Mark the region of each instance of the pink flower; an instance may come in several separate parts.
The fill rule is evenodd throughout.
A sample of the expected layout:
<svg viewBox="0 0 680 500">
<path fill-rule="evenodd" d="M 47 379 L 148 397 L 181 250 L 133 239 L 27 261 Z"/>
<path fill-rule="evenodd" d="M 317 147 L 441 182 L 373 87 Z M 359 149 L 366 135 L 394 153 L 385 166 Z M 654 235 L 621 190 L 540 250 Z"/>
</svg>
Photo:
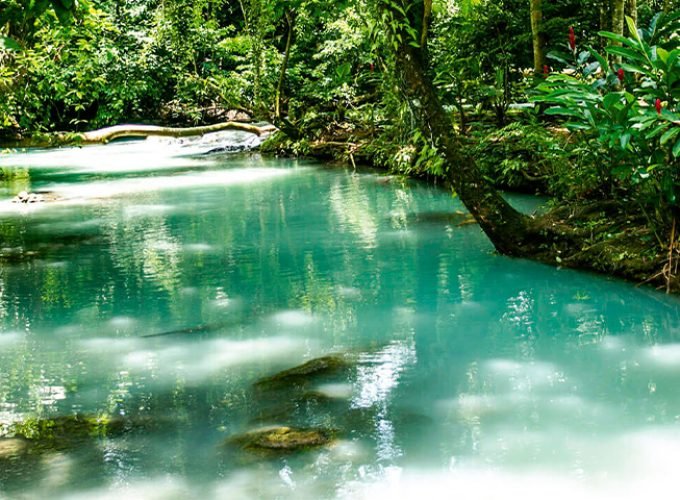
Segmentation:
<svg viewBox="0 0 680 500">
<path fill-rule="evenodd" d="M 660 116 L 662 108 L 661 103 L 661 99 L 657 98 L 655 101 L 655 109 Z"/>
<path fill-rule="evenodd" d="M 569 45 L 573 52 L 574 51 L 576 50 L 576 39 L 574 29 L 571 25 L 569 28 Z"/>
</svg>

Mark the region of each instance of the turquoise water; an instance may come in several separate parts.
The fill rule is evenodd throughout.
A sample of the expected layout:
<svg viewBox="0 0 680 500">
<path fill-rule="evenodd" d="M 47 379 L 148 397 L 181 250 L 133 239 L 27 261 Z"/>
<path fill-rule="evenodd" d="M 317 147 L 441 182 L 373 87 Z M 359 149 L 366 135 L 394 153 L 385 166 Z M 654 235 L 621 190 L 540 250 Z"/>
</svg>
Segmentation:
<svg viewBox="0 0 680 500">
<path fill-rule="evenodd" d="M 108 146 L 0 156 L 0 165 L 9 176 L 0 189 L 0 423 L 74 415 L 106 415 L 125 423 L 125 431 L 27 457 L 19 456 L 0 462 L 0 498 L 42 498 L 467 498 L 675 498 L 675 469 L 680 457 L 680 302 L 676 299 L 624 282 L 497 256 L 476 225 L 462 225 L 461 205 L 446 191 L 424 184 L 302 161 L 265 159 L 256 155 L 192 156 L 165 143 L 131 143 Z M 232 437 L 268 425 L 317 426 L 336 430 L 337 440 L 326 448 L 281 456 L 262 456 L 229 446 Z M 347 353 L 357 364 L 348 374 L 311 381 L 305 390 L 326 398 L 306 398 L 285 389 L 261 393 L 252 387 L 261 378 L 329 353 Z M 54 192 L 60 202 L 25 205 L 8 201 L 21 190 Z M 529 210 L 537 201 L 518 197 L 513 202 Z"/>
</svg>

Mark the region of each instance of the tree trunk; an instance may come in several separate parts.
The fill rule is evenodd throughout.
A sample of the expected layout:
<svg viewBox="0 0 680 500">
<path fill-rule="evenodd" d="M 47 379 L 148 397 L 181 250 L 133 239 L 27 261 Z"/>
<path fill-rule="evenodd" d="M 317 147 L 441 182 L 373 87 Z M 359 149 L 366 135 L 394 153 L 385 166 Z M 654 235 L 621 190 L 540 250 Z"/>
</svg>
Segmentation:
<svg viewBox="0 0 680 500">
<path fill-rule="evenodd" d="M 422 25 L 420 39 L 420 43 L 421 49 L 425 50 L 426 49 L 429 31 L 429 27 L 431 22 L 432 10 L 433 6 L 432 4 L 432 0 L 424 0 L 423 11 Z"/>
<path fill-rule="evenodd" d="M 472 158 L 462 153 L 459 138 L 455 133 L 449 116 L 443 109 L 430 76 L 427 55 L 419 43 L 423 3 L 416 0 L 376 0 L 380 10 L 379 15 L 395 49 L 395 69 L 400 89 L 414 113 L 422 135 L 430 138 L 446 161 L 448 179 L 463 203 L 483 230 L 499 253 L 512 256 L 525 257 L 555 265 L 590 269 L 609 274 L 616 274 L 638 281 L 647 280 L 680 291 L 680 277 L 674 276 L 666 281 L 663 274 L 655 272 L 666 262 L 657 254 L 649 259 L 643 253 L 654 248 L 646 243 L 644 238 L 651 238 L 651 231 L 643 220 L 635 230 L 620 231 L 621 221 L 628 225 L 635 216 L 626 212 L 628 205 L 609 200 L 558 207 L 539 217 L 531 217 L 521 214 L 509 205 L 494 187 L 488 183 Z M 611 222 L 597 225 L 582 223 L 603 220 Z M 620 259 L 627 251 L 638 258 Z"/>
<path fill-rule="evenodd" d="M 544 46 L 545 48 L 545 36 L 542 27 L 542 19 L 543 15 L 542 10 L 542 0 L 530 0 L 530 8 L 532 35 L 533 50 L 534 70 L 535 74 L 541 74 L 545 63 Z"/>
<path fill-rule="evenodd" d="M 455 136 L 449 115 L 444 110 L 428 73 L 426 54 L 423 46 L 413 42 L 412 27 L 421 24 L 423 19 L 423 2 L 413 4 L 406 11 L 416 22 L 406 18 L 389 3 L 383 3 L 382 8 L 388 11 L 396 21 L 391 27 L 399 26 L 393 34 L 398 45 L 396 52 L 396 69 L 401 88 L 416 116 L 423 136 L 431 138 L 447 162 L 450 182 L 456 193 L 500 253 L 511 255 L 520 255 L 522 250 L 522 242 L 526 234 L 528 218 L 512 208 L 490 184 L 486 181 L 472 158 L 464 157 L 460 152 L 459 139 Z M 419 26 L 421 30 L 415 30 L 419 42 L 423 26 Z"/>
<path fill-rule="evenodd" d="M 239 0 L 239 4 L 241 8 L 247 33 L 251 44 L 250 50 L 251 62 L 253 69 L 253 109 L 258 116 L 264 116 L 268 113 L 263 112 L 262 91 L 262 75 L 264 40 L 264 28 L 263 24 L 267 22 L 261 4 L 261 0 L 250 0 L 246 5 L 243 0 Z"/>
<path fill-rule="evenodd" d="M 625 6 L 626 0 L 612 0 L 611 15 L 611 31 L 619 35 L 624 35 L 625 13 Z M 617 62 L 621 62 L 621 57 L 619 55 L 613 59 Z M 612 41 L 611 44 L 620 46 L 621 42 Z"/>
<path fill-rule="evenodd" d="M 276 91 L 275 104 L 275 120 L 280 120 L 282 116 L 281 109 L 281 104 L 283 93 L 283 88 L 285 83 L 285 79 L 291 51 L 295 21 L 294 15 L 291 11 L 287 11 L 285 15 L 288 26 L 288 30 L 286 43 L 283 61 L 282 61 L 278 83 Z"/>
<path fill-rule="evenodd" d="M 626 14 L 627 15 L 632 18 L 636 26 L 637 26 L 637 0 L 626 0 L 625 10 Z"/>
<path fill-rule="evenodd" d="M 600 18 L 599 25 L 600 31 L 611 31 L 611 0 L 601 0 L 600 9 Z M 604 48 L 608 43 L 608 39 L 603 37 L 601 39 L 601 47 Z"/>
</svg>

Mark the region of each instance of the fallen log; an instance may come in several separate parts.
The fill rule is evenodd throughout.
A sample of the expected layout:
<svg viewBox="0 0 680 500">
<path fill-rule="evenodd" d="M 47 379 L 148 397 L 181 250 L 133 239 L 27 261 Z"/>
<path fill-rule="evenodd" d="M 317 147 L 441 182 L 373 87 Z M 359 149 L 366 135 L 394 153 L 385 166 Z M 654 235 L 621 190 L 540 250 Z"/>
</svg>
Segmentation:
<svg viewBox="0 0 680 500">
<path fill-rule="evenodd" d="M 234 130 L 247 132 L 261 136 L 273 132 L 278 129 L 272 124 L 260 125 L 241 122 L 230 121 L 211 125 L 182 128 L 154 126 L 155 125 L 128 124 L 118 125 L 81 133 L 63 132 L 41 135 L 16 141 L 11 147 L 49 147 L 75 145 L 104 144 L 116 139 L 138 137 L 149 137 L 154 136 L 179 138 L 197 136 L 228 130 Z"/>
</svg>

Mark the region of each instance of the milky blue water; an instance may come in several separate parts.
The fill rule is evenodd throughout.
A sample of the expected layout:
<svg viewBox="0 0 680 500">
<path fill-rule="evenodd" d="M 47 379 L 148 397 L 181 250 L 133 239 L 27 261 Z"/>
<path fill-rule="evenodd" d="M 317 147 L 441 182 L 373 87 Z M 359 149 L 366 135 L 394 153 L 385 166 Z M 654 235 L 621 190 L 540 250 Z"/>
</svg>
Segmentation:
<svg viewBox="0 0 680 500">
<path fill-rule="evenodd" d="M 422 183 L 303 161 L 263 158 L 257 155 L 191 156 L 165 142 L 139 142 L 107 146 L 1 155 L 0 234 L 0 423 L 73 415 L 104 415 L 125 422 L 125 431 L 26 455 L 0 457 L 0 497 L 19 498 L 508 498 L 675 498 L 675 469 L 680 459 L 680 301 L 623 281 L 497 256 L 477 225 L 464 224 L 463 207 L 445 190 Z M 232 446 L 231 438 L 271 424 L 334 428 L 338 439 L 325 448 L 280 456 L 262 456 Z M 356 365 L 346 374 L 311 380 L 302 393 L 284 389 L 260 393 L 252 387 L 261 378 L 329 353 L 344 354 Z M 23 191 L 49 191 L 60 201 L 30 205 L 11 203 L 11 197 Z M 538 205 L 535 199 L 513 198 L 513 202 L 527 211 Z"/>
</svg>

